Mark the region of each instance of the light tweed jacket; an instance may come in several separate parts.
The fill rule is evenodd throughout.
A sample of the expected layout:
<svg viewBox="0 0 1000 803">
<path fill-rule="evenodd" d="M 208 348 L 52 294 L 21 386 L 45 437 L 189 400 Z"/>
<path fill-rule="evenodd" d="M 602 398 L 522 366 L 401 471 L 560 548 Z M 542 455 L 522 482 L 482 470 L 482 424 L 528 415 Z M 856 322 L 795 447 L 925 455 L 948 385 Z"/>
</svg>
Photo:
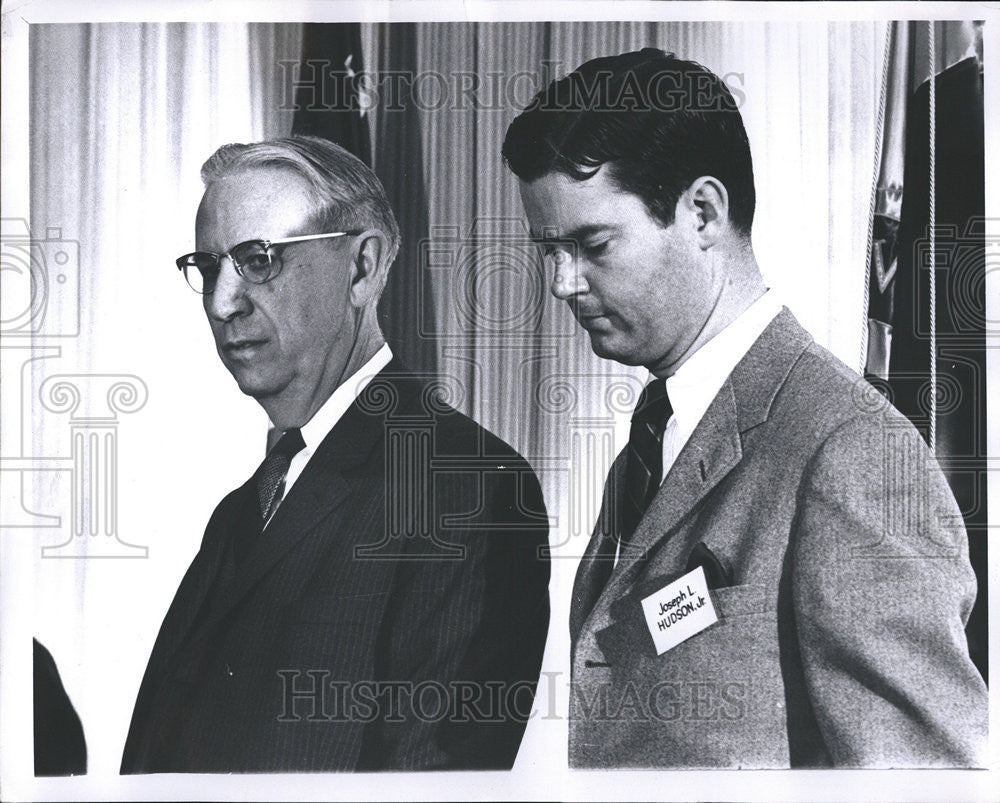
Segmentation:
<svg viewBox="0 0 1000 803">
<path fill-rule="evenodd" d="M 674 464 L 604 587 L 597 556 L 613 525 L 624 472 L 623 453 L 609 473 L 602 514 L 577 574 L 571 610 L 572 676 L 569 756 L 573 767 L 967 766 L 981 763 L 986 737 L 987 691 L 968 654 L 964 629 L 976 592 L 962 517 L 937 465 L 912 425 L 873 390 L 813 340 L 787 310 L 781 312 L 735 368 Z M 705 561 L 706 554 L 724 578 L 710 594 L 720 621 L 658 657 L 639 602 Z"/>
</svg>

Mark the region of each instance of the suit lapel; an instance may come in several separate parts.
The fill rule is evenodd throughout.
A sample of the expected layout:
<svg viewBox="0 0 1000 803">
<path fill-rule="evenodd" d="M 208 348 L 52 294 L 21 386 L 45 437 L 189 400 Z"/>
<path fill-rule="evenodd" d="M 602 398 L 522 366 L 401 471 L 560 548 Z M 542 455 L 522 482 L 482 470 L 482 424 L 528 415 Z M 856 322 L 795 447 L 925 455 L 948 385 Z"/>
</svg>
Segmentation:
<svg viewBox="0 0 1000 803">
<path fill-rule="evenodd" d="M 575 641 L 586 619 L 601 607 L 599 602 L 617 598 L 633 566 L 640 561 L 651 546 L 660 541 L 682 520 L 741 459 L 742 451 L 735 402 L 731 385 L 727 380 L 675 462 L 629 541 L 622 543 L 617 564 L 609 574 L 601 555 L 609 543 L 613 544 L 611 520 L 616 530 L 620 525 L 621 500 L 624 492 L 624 455 L 619 457 L 610 473 L 600 520 L 578 570 L 571 610 L 571 638 Z"/>
<path fill-rule="evenodd" d="M 232 529 L 238 517 L 238 512 L 247 492 L 247 484 L 226 497 L 215 512 L 207 527 L 202 546 L 182 580 L 175 598 L 166 616 L 148 665 L 165 667 L 191 633 L 192 628 L 218 577 L 227 545 L 232 535 Z"/>
<path fill-rule="evenodd" d="M 611 518 L 616 510 L 614 491 L 624 480 L 625 457 L 623 452 L 616 460 L 610 471 L 598 520 L 594 532 L 582 557 L 574 583 L 570 615 L 570 640 L 575 641 L 583 624 L 607 583 L 612 572 L 615 549 L 613 534 L 614 528 Z"/>
<path fill-rule="evenodd" d="M 600 521 L 579 569 L 574 595 L 574 609 L 571 615 L 571 634 L 575 640 L 583 626 L 606 614 L 609 603 L 623 594 L 639 566 L 653 547 L 663 542 L 743 458 L 743 437 L 746 432 L 767 420 L 772 403 L 793 365 L 813 340 L 787 309 L 783 309 L 767 327 L 727 379 L 673 465 L 630 540 L 622 545 L 618 562 L 603 589 L 584 585 L 601 574 L 594 566 L 601 541 L 608 537 Z M 624 459 L 620 456 L 609 476 L 609 486 L 605 495 L 605 505 L 614 500 L 611 511 L 602 511 L 602 522 L 608 516 L 617 516 L 624 488 Z"/>
<path fill-rule="evenodd" d="M 731 382 L 727 380 L 678 456 L 631 538 L 621 545 L 619 561 L 608 584 L 609 591 L 614 595 L 614 588 L 651 547 L 672 531 L 729 472 L 743 457 L 736 403 Z"/>
<path fill-rule="evenodd" d="M 207 638 L 260 580 L 292 549 L 351 496 L 364 480 L 360 471 L 374 448 L 382 444 L 385 434 L 385 418 L 391 411 L 386 401 L 398 406 L 419 389 L 419 382 L 406 375 L 399 363 L 394 359 L 366 388 L 324 439 L 263 533 L 255 542 L 242 565 L 231 580 L 224 585 L 217 603 L 192 640 L 193 644 Z"/>
<path fill-rule="evenodd" d="M 217 508 L 209 523 L 200 549 L 181 582 L 164 620 L 150 656 L 138 695 L 124 750 L 122 765 L 123 770 L 142 766 L 149 745 L 147 736 L 155 730 L 147 723 L 147 717 L 157 715 L 151 707 L 160 689 L 164 678 L 168 675 L 183 647 L 188 644 L 191 631 L 217 580 L 224 555 L 246 486 L 226 496 Z"/>
</svg>

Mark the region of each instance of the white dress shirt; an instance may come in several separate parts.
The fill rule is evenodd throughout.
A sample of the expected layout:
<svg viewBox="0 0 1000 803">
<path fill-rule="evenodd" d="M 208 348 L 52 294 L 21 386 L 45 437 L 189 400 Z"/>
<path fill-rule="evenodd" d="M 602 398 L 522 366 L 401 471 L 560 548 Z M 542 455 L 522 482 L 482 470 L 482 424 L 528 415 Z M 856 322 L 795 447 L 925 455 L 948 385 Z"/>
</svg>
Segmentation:
<svg viewBox="0 0 1000 803">
<path fill-rule="evenodd" d="M 666 389 L 673 411 L 665 429 L 663 441 L 663 464 L 661 480 L 665 479 L 676 458 L 698 425 L 713 400 L 733 370 L 770 323 L 783 308 L 774 291 L 768 290 L 737 318 L 689 357 L 674 374 L 666 379 Z"/>
<path fill-rule="evenodd" d="M 361 368 L 334 390 L 332 394 L 307 423 L 300 428 L 305 447 L 295 455 L 291 461 L 285 478 L 284 489 L 281 499 L 286 496 L 323 440 L 376 375 L 386 367 L 393 357 L 389 344 L 384 344 Z"/>
<path fill-rule="evenodd" d="M 673 412 L 665 427 L 663 443 L 661 484 L 684 446 L 732 371 L 783 307 L 773 291 L 768 290 L 737 318 L 689 357 L 674 374 L 666 379 L 666 388 Z M 615 547 L 614 566 L 619 562 L 621 545 L 619 541 Z"/>
</svg>

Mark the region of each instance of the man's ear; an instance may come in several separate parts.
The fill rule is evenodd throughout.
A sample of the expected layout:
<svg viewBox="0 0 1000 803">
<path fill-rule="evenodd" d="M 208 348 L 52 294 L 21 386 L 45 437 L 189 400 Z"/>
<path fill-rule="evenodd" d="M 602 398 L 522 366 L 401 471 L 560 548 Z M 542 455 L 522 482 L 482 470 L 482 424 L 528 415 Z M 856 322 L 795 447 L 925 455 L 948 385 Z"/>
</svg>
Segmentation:
<svg viewBox="0 0 1000 803">
<path fill-rule="evenodd" d="M 716 244 L 729 229 L 729 208 L 728 193 L 722 182 L 711 176 L 702 176 L 692 182 L 685 194 L 694 208 L 698 239 L 701 247 L 706 249 Z"/>
<path fill-rule="evenodd" d="M 379 298 L 386 284 L 391 257 L 389 239 L 380 229 L 368 229 L 355 236 L 355 242 L 352 251 L 350 300 L 353 307 L 360 309 Z"/>
</svg>

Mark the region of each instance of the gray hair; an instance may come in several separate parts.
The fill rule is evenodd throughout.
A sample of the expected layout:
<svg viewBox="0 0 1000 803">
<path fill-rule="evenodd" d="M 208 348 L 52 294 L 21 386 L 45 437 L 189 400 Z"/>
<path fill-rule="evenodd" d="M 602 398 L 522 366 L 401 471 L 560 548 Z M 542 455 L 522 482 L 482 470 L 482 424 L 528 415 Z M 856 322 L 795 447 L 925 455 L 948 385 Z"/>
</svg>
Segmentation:
<svg viewBox="0 0 1000 803">
<path fill-rule="evenodd" d="M 206 186 L 217 180 L 245 169 L 267 167 L 286 168 L 301 176 L 310 185 L 316 206 L 315 222 L 327 230 L 377 228 L 389 239 L 389 265 L 395 259 L 400 243 L 400 232 L 382 184 L 372 170 L 353 154 L 329 140 L 311 136 L 293 136 L 248 144 L 234 143 L 221 146 L 202 166 L 201 177 Z"/>
</svg>

